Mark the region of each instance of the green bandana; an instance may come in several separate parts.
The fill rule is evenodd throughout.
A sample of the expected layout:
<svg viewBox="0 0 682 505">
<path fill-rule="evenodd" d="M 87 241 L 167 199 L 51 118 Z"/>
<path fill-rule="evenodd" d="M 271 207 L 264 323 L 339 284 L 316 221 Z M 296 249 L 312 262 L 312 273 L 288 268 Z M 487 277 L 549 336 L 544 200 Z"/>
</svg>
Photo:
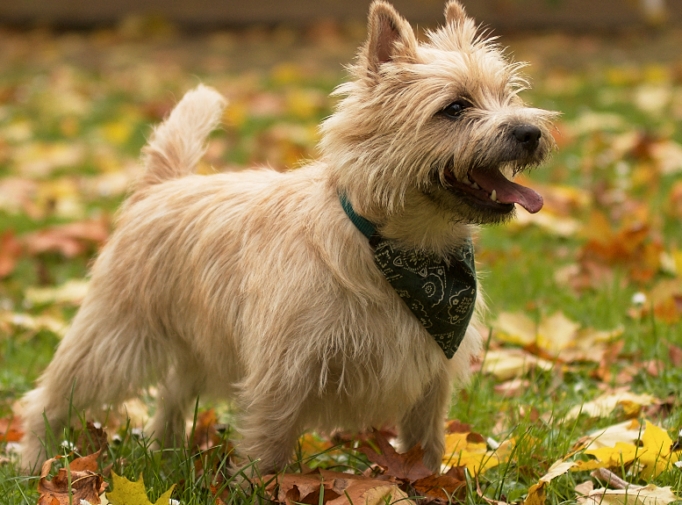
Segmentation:
<svg viewBox="0 0 682 505">
<path fill-rule="evenodd" d="M 340 200 L 345 212 L 358 229 L 369 239 L 374 251 L 375 263 L 385 277 L 408 307 L 439 345 L 448 359 L 452 358 L 460 345 L 473 314 L 476 300 L 476 279 L 473 244 L 469 239 L 445 261 L 427 253 L 401 250 L 390 241 L 381 237 L 370 222 L 355 213 L 351 205 L 345 197 L 340 195 Z"/>
</svg>

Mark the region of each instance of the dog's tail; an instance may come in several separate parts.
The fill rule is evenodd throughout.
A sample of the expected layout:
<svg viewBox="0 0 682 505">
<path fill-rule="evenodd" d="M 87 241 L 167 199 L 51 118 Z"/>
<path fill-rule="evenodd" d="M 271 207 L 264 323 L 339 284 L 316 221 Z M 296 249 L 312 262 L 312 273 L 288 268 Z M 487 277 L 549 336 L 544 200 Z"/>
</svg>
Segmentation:
<svg viewBox="0 0 682 505">
<path fill-rule="evenodd" d="M 143 150 L 143 157 L 145 172 L 137 182 L 135 190 L 141 190 L 149 186 L 188 175 L 193 172 L 198 162 L 206 150 L 205 140 L 209 133 L 217 127 L 227 102 L 216 90 L 199 84 L 198 87 L 186 93 L 167 119 L 155 129 L 147 145 Z"/>
</svg>

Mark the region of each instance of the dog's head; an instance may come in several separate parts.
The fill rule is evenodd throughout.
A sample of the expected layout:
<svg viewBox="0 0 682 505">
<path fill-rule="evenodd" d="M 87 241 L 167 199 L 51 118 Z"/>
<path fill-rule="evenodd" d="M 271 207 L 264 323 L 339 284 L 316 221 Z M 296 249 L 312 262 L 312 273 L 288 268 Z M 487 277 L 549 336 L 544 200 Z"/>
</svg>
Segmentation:
<svg viewBox="0 0 682 505">
<path fill-rule="evenodd" d="M 542 208 L 542 198 L 532 190 L 510 181 L 518 172 L 541 163 L 555 146 L 549 129 L 554 113 L 526 106 L 517 94 L 527 86 L 519 71 L 521 65 L 508 61 L 494 39 L 483 34 L 456 0 L 451 0 L 445 8 L 446 24 L 436 31 L 426 33 L 429 41 L 419 44 L 410 25 L 386 2 L 377 0 L 371 5 L 367 40 L 350 70 L 355 79 L 340 86 L 335 93 L 344 96 L 336 111 L 322 126 L 322 150 L 333 171 L 339 190 L 347 193 L 359 212 L 389 228 L 393 219 L 415 211 L 424 222 L 422 228 L 425 234 L 448 234 L 448 227 L 426 222 L 430 217 L 439 222 L 468 224 L 501 222 L 513 215 L 516 203 L 532 213 Z M 420 232 L 405 241 L 424 246 L 446 238 L 424 236 Z"/>
</svg>

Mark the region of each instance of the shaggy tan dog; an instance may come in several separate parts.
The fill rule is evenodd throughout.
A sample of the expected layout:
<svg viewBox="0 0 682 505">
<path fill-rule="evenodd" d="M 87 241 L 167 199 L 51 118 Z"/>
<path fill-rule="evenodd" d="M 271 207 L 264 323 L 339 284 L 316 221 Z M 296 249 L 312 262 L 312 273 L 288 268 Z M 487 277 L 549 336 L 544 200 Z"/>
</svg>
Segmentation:
<svg viewBox="0 0 682 505">
<path fill-rule="evenodd" d="M 244 458 L 259 459 L 262 472 L 285 466 L 298 438 L 304 429 L 359 429 L 397 422 L 403 450 L 421 443 L 427 465 L 437 472 L 444 450 L 444 419 L 455 383 L 466 381 L 471 359 L 480 349 L 480 337 L 467 317 L 452 316 L 465 323 L 451 360 L 415 313 L 377 265 L 374 246 L 344 211 L 339 196 L 395 250 L 424 255 L 449 266 L 451 256 L 469 243 L 473 225 L 508 220 L 517 203 L 534 213 L 543 205 L 540 195 L 509 180 L 517 171 L 541 163 L 554 146 L 548 127 L 553 114 L 525 106 L 517 94 L 525 83 L 497 46 L 480 34 L 459 3 L 452 1 L 446 7 L 446 24 L 419 44 L 410 25 L 387 3 L 377 0 L 370 6 L 368 39 L 351 69 L 354 80 L 340 86 L 335 94 L 343 96 L 335 113 L 322 124 L 321 160 L 283 174 L 265 168 L 202 177 L 193 173 L 208 134 L 218 124 L 225 102 L 217 92 L 202 86 L 187 93 L 144 150 L 146 170 L 119 214 L 116 230 L 92 267 L 89 293 L 36 389 L 26 396 L 23 466 L 34 466 L 55 449 L 45 442 L 46 426 L 60 434 L 72 408 L 78 411 L 97 404 L 121 402 L 151 383 L 158 383 L 158 409 L 148 434 L 169 445 L 183 436 L 187 413 L 197 395 L 236 399 L 241 411 L 239 452 Z"/>
</svg>

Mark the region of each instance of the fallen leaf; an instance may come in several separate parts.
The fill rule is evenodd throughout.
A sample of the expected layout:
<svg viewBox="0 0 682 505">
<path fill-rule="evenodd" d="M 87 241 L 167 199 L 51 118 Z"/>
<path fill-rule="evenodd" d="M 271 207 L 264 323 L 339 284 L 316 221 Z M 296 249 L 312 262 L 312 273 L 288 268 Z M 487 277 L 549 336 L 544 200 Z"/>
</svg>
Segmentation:
<svg viewBox="0 0 682 505">
<path fill-rule="evenodd" d="M 79 305 L 86 296 L 88 288 L 88 281 L 72 279 L 57 287 L 40 288 L 32 287 L 27 289 L 23 298 L 34 305 L 55 304 L 66 304 Z"/>
<path fill-rule="evenodd" d="M 659 488 L 653 484 L 644 487 L 632 485 L 626 489 L 608 490 L 602 488 L 589 491 L 587 495 L 577 497 L 578 503 L 588 505 L 666 505 L 680 499 L 672 491 L 670 487 Z"/>
<path fill-rule="evenodd" d="M 99 246 L 108 238 L 109 230 L 107 222 L 101 219 L 76 222 L 52 227 L 22 236 L 22 240 L 26 247 L 29 254 L 33 255 L 50 251 L 59 252 L 68 258 L 82 254 L 88 250 L 93 244 Z"/>
<path fill-rule="evenodd" d="M 21 423 L 20 419 L 16 416 L 9 418 L 4 418 L 0 419 L 0 442 L 16 442 L 20 441 L 23 435 L 23 432 L 20 427 Z"/>
<path fill-rule="evenodd" d="M 298 503 L 313 505 L 323 504 L 330 505 L 348 505 L 349 499 L 355 504 L 379 505 L 381 503 L 393 503 L 397 501 L 412 503 L 404 492 L 398 487 L 397 483 L 384 480 L 373 479 L 368 477 L 318 469 L 310 473 L 304 474 L 288 474 L 268 475 L 261 478 L 261 482 L 267 483 L 265 490 L 269 498 L 275 502 L 290 505 Z"/>
<path fill-rule="evenodd" d="M 106 432 L 99 426 L 90 421 L 86 421 L 86 427 L 80 434 L 77 441 L 76 446 L 80 454 L 86 454 L 95 452 L 106 451 L 108 444 L 108 438 Z"/>
<path fill-rule="evenodd" d="M 583 414 L 589 417 L 603 417 L 607 416 L 620 405 L 627 409 L 634 409 L 638 412 L 642 407 L 654 404 L 657 400 L 651 395 L 645 393 L 641 394 L 635 394 L 629 391 L 621 391 L 612 393 L 606 393 L 591 401 L 576 406 L 570 410 L 566 416 L 566 419 L 574 419 Z"/>
<path fill-rule="evenodd" d="M 616 469 L 632 467 L 634 473 L 647 480 L 656 477 L 668 469 L 680 459 L 680 451 L 673 451 L 673 443 L 666 431 L 654 425 L 648 421 L 645 421 L 645 427 L 638 440 L 633 443 L 617 441 L 613 447 L 604 446 L 599 448 L 585 450 L 584 454 L 594 456 L 595 459 L 587 461 L 577 461 L 573 471 L 591 470 L 601 468 Z"/>
<path fill-rule="evenodd" d="M 457 469 L 462 467 L 454 467 L 443 475 L 433 475 L 413 482 L 412 486 L 419 495 L 424 496 L 428 498 L 440 500 L 445 504 L 454 502 L 457 500 L 464 501 L 466 494 L 466 481 L 460 477 L 456 475 Z"/>
<path fill-rule="evenodd" d="M 412 448 L 404 454 L 398 454 L 385 437 L 379 432 L 375 432 L 375 440 L 378 447 L 381 452 L 380 454 L 368 447 L 361 447 L 357 450 L 366 455 L 370 461 L 379 465 L 385 469 L 385 473 L 400 480 L 411 482 L 431 476 L 432 472 L 423 464 L 423 460 L 424 450 L 418 445 Z"/>
<path fill-rule="evenodd" d="M 6 230 L 0 237 L 0 279 L 9 275 L 13 272 L 22 251 L 22 243 L 15 237 L 13 230 Z"/>
<path fill-rule="evenodd" d="M 563 475 L 577 465 L 577 463 L 560 460 L 552 464 L 547 473 L 540 478 L 538 483 L 530 487 L 526 498 L 524 501 L 524 505 L 544 505 L 546 500 L 545 497 L 545 485 L 557 477 Z"/>
<path fill-rule="evenodd" d="M 505 348 L 496 350 L 490 350 L 486 353 L 482 368 L 483 373 L 494 375 L 497 380 L 508 380 L 521 375 L 537 367 L 543 370 L 550 370 L 555 366 L 552 362 L 537 357 L 521 349 L 510 349 Z"/>
<path fill-rule="evenodd" d="M 174 484 L 165 492 L 152 504 L 148 499 L 142 474 L 136 482 L 131 481 L 112 472 L 113 490 L 106 493 L 106 497 L 111 505 L 168 505 L 172 493 L 176 485 Z"/>
<path fill-rule="evenodd" d="M 488 445 L 486 441 L 480 434 L 474 433 L 452 433 L 446 435 L 446 446 L 443 458 L 443 464 L 449 466 L 466 467 L 469 473 L 474 476 L 478 475 L 507 461 L 508 461 L 514 446 L 514 440 L 507 440 L 501 444 L 495 450 L 488 450 Z"/>
<path fill-rule="evenodd" d="M 19 329 L 35 332 L 43 330 L 47 330 L 57 335 L 62 336 L 66 333 L 67 323 L 63 320 L 48 314 L 32 315 L 25 313 L 17 313 L 0 311 L 0 321 Z"/>
<path fill-rule="evenodd" d="M 580 439 L 580 444 L 591 449 L 597 449 L 603 447 L 614 447 L 617 442 L 625 442 L 634 445 L 640 437 L 642 431 L 642 427 L 636 419 L 632 419 L 627 421 L 598 430 Z"/>
<path fill-rule="evenodd" d="M 83 500 L 93 505 L 101 504 L 99 496 L 104 492 L 108 484 L 104 482 L 102 475 L 96 473 L 98 469 L 97 459 L 100 455 L 100 451 L 88 456 L 74 459 L 69 465 L 69 469 L 61 468 L 53 479 L 48 481 L 47 477 L 54 462 L 63 458 L 60 456 L 49 459 L 43 464 L 38 485 L 39 498 L 38 505 L 69 505 L 73 503 L 79 503 Z"/>
</svg>

